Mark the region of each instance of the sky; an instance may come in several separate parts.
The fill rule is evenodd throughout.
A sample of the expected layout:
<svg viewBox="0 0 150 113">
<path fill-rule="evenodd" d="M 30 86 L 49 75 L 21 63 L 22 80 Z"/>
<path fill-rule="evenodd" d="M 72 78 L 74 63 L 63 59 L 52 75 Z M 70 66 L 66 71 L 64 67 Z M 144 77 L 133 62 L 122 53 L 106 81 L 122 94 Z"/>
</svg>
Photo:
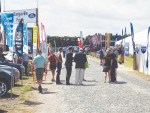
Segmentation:
<svg viewBox="0 0 150 113">
<path fill-rule="evenodd" d="M 84 32 L 83 33 L 83 37 L 85 37 L 89 35 L 93 35 L 96 33 L 100 33 L 104 35 L 106 33 L 111 33 L 115 35 L 116 33 L 120 35 L 122 34 L 122 28 L 124 32 L 126 26 L 126 28 L 127 34 L 131 34 L 130 23 L 131 21 L 134 29 L 134 33 L 137 33 L 146 29 L 150 26 L 150 12 L 149 14 L 150 8 L 150 0 L 9 0 L 5 0 L 5 11 L 16 10 L 28 9 L 37 8 L 37 1 L 38 1 L 39 15 L 39 25 L 42 21 L 42 24 L 45 26 L 46 34 L 52 36 L 80 36 L 80 31 Z M 1 4 L 2 12 L 4 11 L 4 0 L 1 0 Z"/>
</svg>

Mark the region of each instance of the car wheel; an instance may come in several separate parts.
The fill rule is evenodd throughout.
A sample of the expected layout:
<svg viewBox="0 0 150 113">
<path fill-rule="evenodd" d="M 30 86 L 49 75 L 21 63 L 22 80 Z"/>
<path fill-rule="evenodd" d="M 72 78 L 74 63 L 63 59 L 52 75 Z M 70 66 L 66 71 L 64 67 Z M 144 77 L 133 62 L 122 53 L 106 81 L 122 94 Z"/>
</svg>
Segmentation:
<svg viewBox="0 0 150 113">
<path fill-rule="evenodd" d="M 0 80 L 0 97 L 5 95 L 7 92 L 8 86 L 6 81 L 4 80 Z"/>
</svg>

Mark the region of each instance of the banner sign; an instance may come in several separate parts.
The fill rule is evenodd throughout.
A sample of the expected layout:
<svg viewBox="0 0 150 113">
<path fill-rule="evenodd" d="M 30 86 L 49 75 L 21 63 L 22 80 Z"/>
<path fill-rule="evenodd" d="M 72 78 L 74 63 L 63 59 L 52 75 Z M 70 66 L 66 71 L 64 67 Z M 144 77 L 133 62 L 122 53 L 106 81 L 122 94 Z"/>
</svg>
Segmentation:
<svg viewBox="0 0 150 113">
<path fill-rule="evenodd" d="M 149 53 L 148 49 L 149 45 L 149 39 L 150 27 L 148 29 L 147 42 L 147 57 L 146 66 L 148 69 L 148 61 Z"/>
<path fill-rule="evenodd" d="M 28 53 L 31 54 L 33 53 L 33 28 L 27 28 L 28 42 Z"/>
<path fill-rule="evenodd" d="M 126 42 L 124 48 L 125 46 L 125 56 L 129 56 L 129 42 Z"/>
<path fill-rule="evenodd" d="M 147 47 L 145 46 L 141 46 L 141 52 L 144 54 L 146 51 Z"/>
<path fill-rule="evenodd" d="M 7 59 L 12 60 L 13 60 L 13 19 L 14 21 L 13 17 L 13 13 L 1 13 L 1 20 L 4 30 L 6 34 L 7 40 L 7 44 L 9 48 L 9 53 L 6 57 Z"/>
<path fill-rule="evenodd" d="M 43 43 L 43 26 L 41 22 L 41 37 Z"/>
<path fill-rule="evenodd" d="M 37 49 L 37 27 L 33 27 L 33 49 Z"/>
<path fill-rule="evenodd" d="M 83 45 L 83 35 L 81 30 L 80 32 L 80 36 L 82 45 Z"/>
<path fill-rule="evenodd" d="M 133 46 L 134 55 L 135 53 L 135 48 L 134 39 L 134 35 L 133 26 L 131 22 L 130 24 L 131 30 L 131 34 Z"/>
<path fill-rule="evenodd" d="M 22 53 L 23 49 L 23 19 L 21 19 L 16 29 L 15 34 L 15 50 L 18 51 L 21 55 L 23 52 Z"/>
<path fill-rule="evenodd" d="M 45 39 L 45 43 L 47 43 L 47 39 L 45 29 L 44 25 L 43 24 L 43 28 Z"/>
<path fill-rule="evenodd" d="M 24 20 L 24 23 L 36 23 L 36 9 L 24 9 L 26 10 L 22 10 L 10 11 L 13 12 L 14 16 L 14 23 L 17 24 L 20 22 L 21 18 L 25 19 Z"/>
<path fill-rule="evenodd" d="M 24 25 L 23 30 L 23 44 L 24 42 L 23 47 L 23 52 L 27 53 L 28 55 L 28 44 L 27 31 L 27 25 L 26 24 L 22 24 Z"/>
</svg>

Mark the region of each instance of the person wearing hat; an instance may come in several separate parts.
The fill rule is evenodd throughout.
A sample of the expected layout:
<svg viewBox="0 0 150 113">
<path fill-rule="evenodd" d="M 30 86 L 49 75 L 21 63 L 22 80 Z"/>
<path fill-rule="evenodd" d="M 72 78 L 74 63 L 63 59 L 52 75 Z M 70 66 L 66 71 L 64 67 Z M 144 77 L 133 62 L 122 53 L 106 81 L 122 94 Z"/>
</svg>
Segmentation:
<svg viewBox="0 0 150 113">
<path fill-rule="evenodd" d="M 69 52 L 67 52 L 66 56 L 66 60 L 65 64 L 67 73 L 66 76 L 66 85 L 73 85 L 69 83 L 71 82 L 69 82 L 72 70 L 72 66 L 73 56 L 73 52 L 72 54 L 73 49 L 70 45 L 68 48 Z"/>
<path fill-rule="evenodd" d="M 54 82 L 55 81 L 54 77 L 56 68 L 56 57 L 53 50 L 51 50 L 51 54 L 49 55 L 48 60 L 47 62 L 51 62 L 50 63 L 49 67 L 52 73 L 52 77 L 51 81 Z"/>
<path fill-rule="evenodd" d="M 60 46 L 59 51 L 57 54 L 56 59 L 57 57 L 56 62 L 57 70 L 56 83 L 58 85 L 62 84 L 60 81 L 60 76 L 62 65 L 62 57 L 61 53 L 63 52 L 63 48 L 61 47 Z"/>
<path fill-rule="evenodd" d="M 32 66 L 35 66 L 36 72 L 36 76 L 39 87 L 38 86 L 39 93 L 42 93 L 42 86 L 41 88 L 42 81 L 44 70 L 45 67 L 46 69 L 47 63 L 46 59 L 42 56 L 42 51 L 40 50 L 38 50 L 37 56 L 33 59 L 33 63 Z"/>
<path fill-rule="evenodd" d="M 85 63 L 87 60 L 86 56 L 83 52 L 83 50 L 84 49 L 80 48 L 78 53 L 75 54 L 74 60 L 76 63 L 76 67 L 75 65 L 76 70 L 75 81 L 75 85 L 79 85 L 77 84 L 82 85 L 84 71 L 85 67 Z"/>
</svg>

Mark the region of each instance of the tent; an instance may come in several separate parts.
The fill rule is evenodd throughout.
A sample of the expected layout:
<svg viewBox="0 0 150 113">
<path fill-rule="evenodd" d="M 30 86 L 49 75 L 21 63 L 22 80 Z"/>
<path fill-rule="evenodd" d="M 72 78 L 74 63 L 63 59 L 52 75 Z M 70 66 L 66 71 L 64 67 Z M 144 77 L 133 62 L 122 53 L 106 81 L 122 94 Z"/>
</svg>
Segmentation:
<svg viewBox="0 0 150 113">
<path fill-rule="evenodd" d="M 147 29 L 145 30 L 144 30 L 138 33 L 134 34 L 135 49 L 136 53 L 136 69 L 140 72 L 150 75 L 150 55 L 149 55 L 148 60 L 149 60 L 149 64 L 148 68 L 146 67 L 147 55 L 147 50 L 148 50 L 148 53 L 150 53 L 150 43 L 148 49 L 147 49 L 147 43 L 148 29 Z M 125 60 L 124 58 L 125 64 L 125 66 L 128 67 L 132 67 L 134 66 L 130 66 L 128 65 L 133 65 L 133 63 L 129 63 L 131 62 L 131 57 L 132 59 L 133 61 L 133 58 L 131 56 L 133 55 L 133 47 L 132 38 L 131 36 L 127 37 L 124 40 L 123 38 L 123 42 L 122 44 L 125 48 Z M 122 40 L 120 40 L 116 42 L 116 45 L 121 45 Z M 143 53 L 143 47 L 144 49 L 145 47 L 144 51 L 145 50 Z M 129 54 L 126 55 L 126 53 L 127 53 Z M 129 61 L 130 59 L 130 62 Z"/>
</svg>

